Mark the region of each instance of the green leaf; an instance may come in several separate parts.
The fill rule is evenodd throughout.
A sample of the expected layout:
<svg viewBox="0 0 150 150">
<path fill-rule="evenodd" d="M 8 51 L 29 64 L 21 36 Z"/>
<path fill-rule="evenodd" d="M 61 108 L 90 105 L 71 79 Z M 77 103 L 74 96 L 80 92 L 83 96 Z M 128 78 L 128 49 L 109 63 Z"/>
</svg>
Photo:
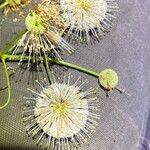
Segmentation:
<svg viewBox="0 0 150 150">
<path fill-rule="evenodd" d="M 26 32 L 28 30 L 24 30 L 20 32 L 10 43 L 6 44 L 6 46 L 2 49 L 2 53 L 11 53 L 15 47 L 18 43 L 18 42 Z"/>
</svg>

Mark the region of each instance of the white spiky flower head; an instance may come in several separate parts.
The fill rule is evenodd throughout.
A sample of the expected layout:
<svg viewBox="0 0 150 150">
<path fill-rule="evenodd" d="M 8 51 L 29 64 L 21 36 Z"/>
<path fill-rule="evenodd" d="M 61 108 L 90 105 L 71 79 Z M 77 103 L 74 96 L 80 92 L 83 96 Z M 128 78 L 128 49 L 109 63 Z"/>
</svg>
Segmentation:
<svg viewBox="0 0 150 150">
<path fill-rule="evenodd" d="M 22 57 L 24 55 L 29 55 L 28 66 L 29 66 L 31 60 L 30 57 L 33 56 L 37 56 L 50 55 L 58 58 L 61 59 L 59 52 L 70 54 L 75 50 L 61 37 L 61 32 L 63 31 L 64 27 L 64 23 L 63 19 L 60 15 L 60 11 L 59 6 L 57 3 L 54 2 L 49 5 L 45 5 L 41 4 L 32 10 L 30 12 L 27 16 L 25 20 L 26 29 L 27 29 L 20 40 L 19 40 L 17 45 L 12 54 L 16 54 L 17 53 L 21 50 L 20 47 L 23 47 L 24 49 L 22 53 Z M 35 62 L 36 57 L 32 57 L 35 59 L 33 61 Z M 20 63 L 22 60 L 21 58 Z"/>
<path fill-rule="evenodd" d="M 79 78 L 74 84 L 70 84 L 70 77 L 68 77 L 68 82 L 60 83 L 56 82 L 48 86 L 44 86 L 39 83 L 42 88 L 42 92 L 36 92 L 38 91 L 30 90 L 37 96 L 33 98 L 25 98 L 29 99 L 28 104 L 24 111 L 24 120 L 26 123 L 26 128 L 29 134 L 35 137 L 39 137 L 37 143 L 40 146 L 44 145 L 44 148 L 54 150 L 66 150 L 70 149 L 74 150 L 76 149 L 84 143 L 88 141 L 87 140 L 95 130 L 95 128 L 97 125 L 97 119 L 100 117 L 97 115 L 98 107 L 98 101 L 96 97 L 92 88 L 83 91 L 83 87 L 84 83 L 79 83 Z"/>
<path fill-rule="evenodd" d="M 66 30 L 67 37 L 68 35 L 71 40 L 79 40 L 82 42 L 88 42 L 94 40 L 99 40 L 104 33 L 104 32 L 108 32 L 109 29 L 112 25 L 112 21 L 115 17 L 115 13 L 118 8 L 117 4 L 115 0 L 73 0 L 75 1 L 69 0 L 60 0 L 60 5 L 63 11 L 63 16 L 66 21 L 66 22 L 69 27 L 67 32 Z"/>
</svg>

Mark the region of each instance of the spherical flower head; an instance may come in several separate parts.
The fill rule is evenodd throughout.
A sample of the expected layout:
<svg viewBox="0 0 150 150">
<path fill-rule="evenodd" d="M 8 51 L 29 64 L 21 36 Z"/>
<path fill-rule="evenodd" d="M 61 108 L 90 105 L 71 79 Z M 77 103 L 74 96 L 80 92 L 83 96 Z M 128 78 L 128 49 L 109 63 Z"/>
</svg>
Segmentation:
<svg viewBox="0 0 150 150">
<path fill-rule="evenodd" d="M 25 111 L 26 115 L 28 113 L 30 114 L 25 116 L 24 120 L 30 124 L 26 126 L 28 133 L 34 136 L 41 135 L 36 144 L 45 143 L 45 148 L 65 150 L 70 149 L 75 149 L 82 144 L 85 143 L 95 129 L 97 125 L 97 119 L 100 117 L 97 115 L 98 103 L 97 98 L 94 94 L 93 90 L 90 89 L 85 91 L 82 91 L 81 87 L 83 83 L 78 86 L 77 87 L 76 83 L 71 85 L 67 83 L 60 83 L 56 82 L 51 85 L 44 87 L 42 91 L 38 93 L 34 91 L 31 92 L 36 93 L 37 97 L 28 99 L 35 99 L 30 103 L 31 105 Z"/>
<path fill-rule="evenodd" d="M 103 70 L 101 73 L 100 71 L 99 80 L 100 83 L 105 89 L 110 90 L 114 88 L 118 85 L 118 79 L 119 81 L 117 73 L 113 70 L 111 69 L 107 69 Z"/>
<path fill-rule="evenodd" d="M 112 21 L 115 17 L 115 12 L 117 9 L 118 8 L 116 2 L 112 0 L 73 0 L 75 1 L 67 0 L 60 0 L 60 5 L 63 11 L 63 13 L 62 15 L 64 18 L 69 27 L 68 28 L 67 35 L 68 35 L 70 39 L 73 35 L 72 40 L 79 40 L 83 42 L 89 42 L 93 40 L 99 40 L 105 31 L 106 33 L 112 25 Z"/>
<path fill-rule="evenodd" d="M 43 129 L 46 133 L 56 138 L 72 137 L 72 136 L 80 131 L 85 126 L 88 114 L 88 105 L 87 100 L 82 98 L 84 93 L 81 93 L 77 87 L 71 86 L 64 84 L 54 83 L 56 84 L 53 84 L 49 87 L 43 90 L 40 94 L 44 96 L 44 95 L 48 95 L 52 97 L 52 99 L 50 99 L 38 97 L 37 100 L 35 111 L 35 116 L 39 116 L 39 115 L 43 114 L 43 110 L 45 109 L 45 111 L 50 113 L 50 115 L 46 118 L 49 118 L 49 124 L 53 123 L 53 125 L 48 129 L 46 125 Z M 38 117 L 36 121 L 39 123 L 42 128 L 45 123 L 46 122 L 41 122 L 39 121 L 43 118 L 42 117 Z M 44 109 L 41 109 L 41 106 L 45 106 Z M 68 92 L 68 95 L 66 95 L 66 92 Z M 71 117 L 70 119 L 68 118 Z"/>
<path fill-rule="evenodd" d="M 64 53 L 71 54 L 74 52 L 74 48 L 69 45 L 61 36 L 61 31 L 62 31 L 64 27 L 63 22 L 64 24 L 63 20 L 60 15 L 60 11 L 57 3 L 54 3 L 47 5 L 40 4 L 30 11 L 25 20 L 26 30 L 26 31 L 20 40 L 19 39 L 17 45 L 12 54 L 16 54 L 19 50 L 20 47 L 24 47 L 24 51 L 22 52 L 22 56 L 27 54 L 28 56 L 29 54 L 28 64 L 28 68 L 30 65 L 31 59 L 34 63 L 39 61 L 40 60 L 36 60 L 39 56 L 42 63 L 43 61 L 42 57 L 44 56 L 44 58 L 48 56 L 55 57 L 62 60 L 62 59 L 59 53 Z M 33 60 L 31 56 L 36 56 Z M 19 63 L 20 64 L 22 60 L 22 58 Z"/>
<path fill-rule="evenodd" d="M 32 32 L 37 35 L 41 34 L 45 32 L 47 28 L 47 24 L 46 19 L 39 14 L 33 11 L 34 12 L 29 13 L 26 18 L 25 23 L 27 30 Z"/>
</svg>

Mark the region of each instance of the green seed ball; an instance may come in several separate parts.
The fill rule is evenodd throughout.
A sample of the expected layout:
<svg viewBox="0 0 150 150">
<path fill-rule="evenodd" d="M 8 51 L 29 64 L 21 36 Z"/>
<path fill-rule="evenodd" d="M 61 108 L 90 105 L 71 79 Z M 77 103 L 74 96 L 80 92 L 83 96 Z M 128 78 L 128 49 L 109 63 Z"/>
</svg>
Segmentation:
<svg viewBox="0 0 150 150">
<path fill-rule="evenodd" d="M 118 81 L 119 81 L 117 73 L 113 70 L 111 69 L 107 69 L 103 70 L 101 73 L 100 71 L 99 80 L 100 83 L 105 89 L 110 90 L 114 88 L 118 85 Z"/>
</svg>

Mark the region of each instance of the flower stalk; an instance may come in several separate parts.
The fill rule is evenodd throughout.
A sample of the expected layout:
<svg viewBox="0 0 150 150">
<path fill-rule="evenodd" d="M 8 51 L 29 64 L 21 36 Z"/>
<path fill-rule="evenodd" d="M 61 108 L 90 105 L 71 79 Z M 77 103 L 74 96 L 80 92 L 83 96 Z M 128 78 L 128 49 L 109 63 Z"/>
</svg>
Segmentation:
<svg viewBox="0 0 150 150">
<path fill-rule="evenodd" d="M 65 61 L 51 58 L 47 57 L 44 57 L 46 58 L 48 62 L 54 63 L 56 64 L 65 66 L 76 70 L 81 71 L 85 73 L 89 74 L 95 77 L 99 77 L 99 72 L 94 71 L 90 69 L 83 67 L 79 65 L 75 64 Z M 23 58 L 21 59 L 25 61 L 29 59 L 29 56 L 24 56 L 22 57 L 21 55 L 16 55 L 4 54 L 0 54 L 0 56 L 5 58 L 6 59 L 10 61 L 12 60 L 15 61 L 19 61 L 21 57 Z M 38 57 L 39 62 L 40 61 L 44 61 L 44 58 L 43 57 Z M 30 59 L 32 60 L 33 59 L 30 55 Z"/>
<path fill-rule="evenodd" d="M 50 84 L 54 83 L 52 75 L 52 71 L 48 63 L 48 60 L 46 56 L 44 54 L 44 58 L 45 62 L 44 60 L 45 64 L 45 67 L 48 79 Z"/>
<path fill-rule="evenodd" d="M 0 110 L 6 107 L 7 107 L 10 102 L 11 98 L 10 100 L 11 92 L 11 88 L 9 76 L 6 63 L 6 58 L 5 57 L 1 57 L 0 55 L 0 58 L 2 61 L 4 69 L 5 75 L 6 75 L 7 85 L 8 89 L 7 87 L 8 94 L 8 97 L 6 103 L 4 105 L 0 106 Z"/>
</svg>

